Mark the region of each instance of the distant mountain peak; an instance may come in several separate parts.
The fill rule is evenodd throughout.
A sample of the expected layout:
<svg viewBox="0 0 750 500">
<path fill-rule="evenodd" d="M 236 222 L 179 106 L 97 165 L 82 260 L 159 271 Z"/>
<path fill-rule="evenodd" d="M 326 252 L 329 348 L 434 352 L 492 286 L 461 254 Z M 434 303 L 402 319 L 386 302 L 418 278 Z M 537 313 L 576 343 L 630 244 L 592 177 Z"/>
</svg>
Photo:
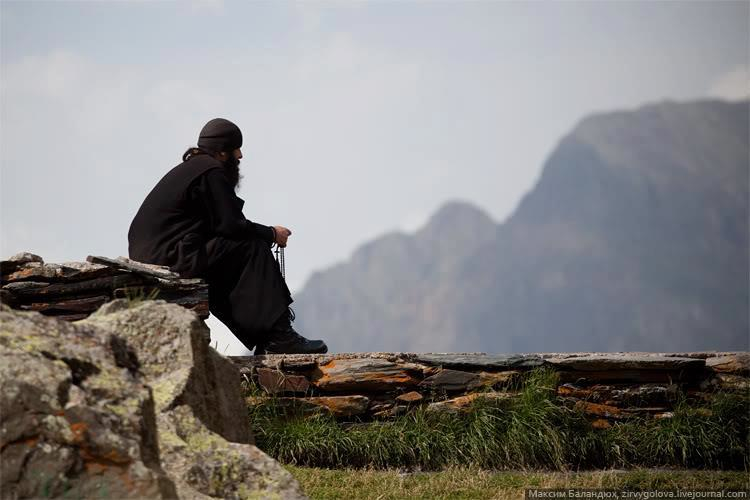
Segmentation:
<svg viewBox="0 0 750 500">
<path fill-rule="evenodd" d="M 495 226 L 495 223 L 488 213 L 470 202 L 459 200 L 452 200 L 443 204 L 428 220 L 424 226 L 420 229 L 419 233 L 432 232 L 435 230 L 441 230 L 447 227 L 453 227 L 461 225 L 465 225 L 473 227 L 480 226 Z"/>
<path fill-rule="evenodd" d="M 587 146 L 597 153 L 604 162 L 614 167 L 639 168 L 645 171 L 666 166 L 672 166 L 682 170 L 702 173 L 707 165 L 729 155 L 742 155 L 746 144 L 747 118 L 750 105 L 748 100 L 733 102 L 716 99 L 702 99 L 686 102 L 667 100 L 643 105 L 635 109 L 592 114 L 582 119 L 564 141 L 574 141 Z"/>
</svg>

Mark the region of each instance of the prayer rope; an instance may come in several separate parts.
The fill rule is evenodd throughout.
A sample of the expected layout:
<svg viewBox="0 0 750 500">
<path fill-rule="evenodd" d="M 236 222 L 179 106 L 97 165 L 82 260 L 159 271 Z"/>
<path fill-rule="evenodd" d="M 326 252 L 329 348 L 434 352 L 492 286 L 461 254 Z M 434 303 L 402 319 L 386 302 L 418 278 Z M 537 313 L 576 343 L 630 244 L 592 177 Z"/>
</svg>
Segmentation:
<svg viewBox="0 0 750 500">
<path fill-rule="evenodd" d="M 275 253 L 277 263 L 279 266 L 282 277 L 285 281 L 285 268 L 284 247 L 279 247 L 277 243 Z"/>
</svg>

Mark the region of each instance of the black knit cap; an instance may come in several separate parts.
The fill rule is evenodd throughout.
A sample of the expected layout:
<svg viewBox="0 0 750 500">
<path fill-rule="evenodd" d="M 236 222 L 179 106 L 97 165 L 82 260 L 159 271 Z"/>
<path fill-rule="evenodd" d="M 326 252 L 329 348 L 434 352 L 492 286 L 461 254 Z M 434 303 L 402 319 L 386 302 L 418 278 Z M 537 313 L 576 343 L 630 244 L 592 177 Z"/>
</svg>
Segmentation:
<svg viewBox="0 0 750 500">
<path fill-rule="evenodd" d="M 228 120 L 221 118 L 216 118 L 209 121 L 202 129 L 199 136 L 198 145 L 199 148 L 208 150 L 212 152 L 230 152 L 241 147 L 243 139 L 241 131 L 235 124 Z"/>
</svg>

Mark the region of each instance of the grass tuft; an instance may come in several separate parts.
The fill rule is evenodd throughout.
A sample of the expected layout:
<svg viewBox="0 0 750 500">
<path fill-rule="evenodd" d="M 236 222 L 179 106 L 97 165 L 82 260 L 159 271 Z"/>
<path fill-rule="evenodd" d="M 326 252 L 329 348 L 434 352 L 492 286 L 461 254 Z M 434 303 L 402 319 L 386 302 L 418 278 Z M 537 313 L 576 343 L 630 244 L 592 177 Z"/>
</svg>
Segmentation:
<svg viewBox="0 0 750 500">
<path fill-rule="evenodd" d="M 137 306 L 144 301 L 149 300 L 156 300 L 160 292 L 159 288 L 153 288 L 148 291 L 148 293 L 144 287 L 128 287 L 123 290 L 128 303 L 128 307 L 132 308 Z"/>
</svg>

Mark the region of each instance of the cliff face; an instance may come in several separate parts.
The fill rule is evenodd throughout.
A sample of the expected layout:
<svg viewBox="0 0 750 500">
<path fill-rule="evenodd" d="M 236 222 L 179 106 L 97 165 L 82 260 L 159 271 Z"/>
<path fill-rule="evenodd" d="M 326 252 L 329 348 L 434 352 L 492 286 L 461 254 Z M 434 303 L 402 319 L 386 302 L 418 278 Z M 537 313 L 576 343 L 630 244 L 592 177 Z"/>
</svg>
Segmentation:
<svg viewBox="0 0 750 500">
<path fill-rule="evenodd" d="M 507 221 L 496 226 L 484 213 L 465 204 L 448 204 L 416 235 L 393 234 L 366 245 L 347 263 L 314 275 L 297 298 L 300 330 L 325 334 L 333 350 L 474 350 L 490 352 L 570 351 L 746 349 L 748 326 L 748 123 L 750 116 L 749 102 L 702 101 L 686 103 L 660 103 L 629 112 L 607 113 L 586 118 L 560 143 L 545 164 L 540 180 Z"/>
</svg>

